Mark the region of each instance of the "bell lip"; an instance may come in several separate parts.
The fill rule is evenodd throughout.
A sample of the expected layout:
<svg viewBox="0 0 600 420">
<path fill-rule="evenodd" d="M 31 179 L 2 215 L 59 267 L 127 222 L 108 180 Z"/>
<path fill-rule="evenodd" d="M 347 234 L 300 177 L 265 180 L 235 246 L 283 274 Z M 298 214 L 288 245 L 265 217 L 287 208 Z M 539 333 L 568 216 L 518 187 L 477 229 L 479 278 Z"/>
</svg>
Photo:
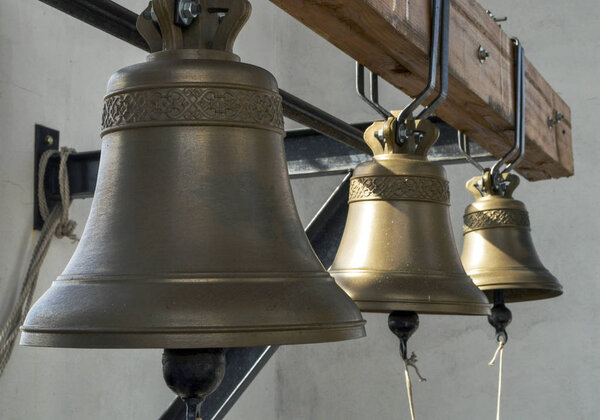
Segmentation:
<svg viewBox="0 0 600 420">
<path fill-rule="evenodd" d="M 423 300 L 394 300 L 384 301 L 362 300 L 355 300 L 355 302 L 362 312 L 388 313 L 394 311 L 413 311 L 420 314 L 443 315 L 485 316 L 490 314 L 490 303 L 480 304 L 469 304 L 453 302 L 437 302 L 433 303 Z"/>
<path fill-rule="evenodd" d="M 301 329 L 276 330 L 256 331 L 256 328 L 234 332 L 225 329 L 221 331 L 203 332 L 201 328 L 194 332 L 153 333 L 149 332 L 121 332 L 123 333 L 97 331 L 93 332 L 71 331 L 49 329 L 45 331 L 39 328 L 31 328 L 21 327 L 21 333 L 20 345 L 38 347 L 83 348 L 111 348 L 115 349 L 138 348 L 209 348 L 232 347 L 245 347 L 277 345 L 304 344 L 341 341 L 361 338 L 366 336 L 365 326 L 366 320 L 362 320 L 328 325 L 316 325 Z M 298 326 L 290 326 L 287 328 L 298 328 Z"/>
<path fill-rule="evenodd" d="M 492 303 L 494 299 L 494 290 L 504 290 L 504 301 L 507 303 L 515 303 L 549 299 L 561 296 L 563 293 L 562 287 L 551 287 L 551 285 L 546 285 L 546 287 L 534 286 L 535 285 L 514 287 L 514 285 L 507 285 L 503 288 L 502 285 L 485 287 L 480 288 Z"/>
<path fill-rule="evenodd" d="M 478 286 L 482 292 L 484 292 L 492 303 L 494 299 L 494 291 L 500 290 L 504 291 L 504 301 L 508 303 L 513 303 L 548 299 L 560 296 L 564 293 L 561 285 L 550 281 L 541 283 L 531 282 L 515 284 L 515 283 L 500 282 Z"/>
<path fill-rule="evenodd" d="M 187 278 L 150 279 L 146 276 L 110 276 L 101 280 L 102 276 L 87 275 L 87 280 L 79 276 L 60 276 L 30 310 L 24 322 L 20 343 L 26 346 L 92 348 L 197 348 L 242 347 L 341 341 L 365 336 L 364 321 L 358 308 L 326 271 L 321 272 L 291 273 L 282 278 L 279 273 L 238 273 L 237 279 Z M 259 291 L 278 283 L 278 293 L 284 293 L 289 298 L 303 292 L 307 284 L 312 284 L 311 293 L 303 293 L 304 304 L 291 308 L 292 312 L 276 315 L 256 309 L 241 308 L 235 305 L 216 306 L 202 297 L 218 291 L 221 295 L 229 293 L 242 285 Z M 111 296 L 111 308 L 142 308 L 137 312 L 141 321 L 126 322 L 127 311 L 123 314 L 99 304 L 91 304 L 80 298 L 93 290 L 89 287 L 97 288 L 94 296 Z M 179 309 L 179 313 L 153 320 L 149 312 L 165 303 Z M 161 297 L 153 306 L 139 305 L 152 293 Z M 210 316 L 220 311 L 235 314 L 224 320 Z M 146 295 L 139 293 L 131 294 L 131 288 L 145 287 Z M 165 290 L 174 286 L 179 288 L 176 293 L 163 294 Z M 186 316 L 181 323 L 181 314 L 195 310 L 195 316 Z M 265 302 L 249 297 L 262 309 Z M 312 310 L 322 311 L 319 316 L 312 315 Z M 317 300 L 311 305 L 306 305 L 313 297 Z M 194 296 L 192 302 L 183 296 Z M 113 316 L 106 317 L 107 310 Z"/>
<path fill-rule="evenodd" d="M 504 302 L 517 302 L 539 300 L 547 299 L 559 296 L 563 294 L 563 288 L 559 281 L 545 268 L 539 269 L 522 269 L 516 268 L 512 269 L 510 267 L 497 270 L 475 270 L 469 271 L 469 274 L 479 289 L 484 292 L 490 301 L 493 302 L 493 292 L 497 290 L 504 290 Z M 511 273 L 510 277 L 516 277 L 518 280 L 511 281 L 507 281 L 507 272 Z"/>
<path fill-rule="evenodd" d="M 339 285 L 353 300 L 362 312 L 381 312 L 386 313 L 399 310 L 406 311 L 413 311 L 424 314 L 481 315 L 488 315 L 490 311 L 489 301 L 483 292 L 479 290 L 468 275 L 464 273 L 450 273 L 430 271 L 417 274 L 405 272 L 358 269 L 330 269 L 330 273 Z M 387 290 L 396 290 L 401 291 L 406 284 L 407 278 L 413 281 L 439 279 L 454 279 L 452 283 L 462 285 L 461 290 L 456 294 L 465 300 L 452 301 L 432 298 L 436 290 L 432 289 L 428 299 L 407 298 L 367 299 L 363 298 L 362 293 L 356 286 L 358 282 L 381 283 L 383 279 L 387 283 L 396 283 L 392 286 L 388 286 Z M 384 285 L 382 290 L 385 294 L 386 289 Z"/>
</svg>

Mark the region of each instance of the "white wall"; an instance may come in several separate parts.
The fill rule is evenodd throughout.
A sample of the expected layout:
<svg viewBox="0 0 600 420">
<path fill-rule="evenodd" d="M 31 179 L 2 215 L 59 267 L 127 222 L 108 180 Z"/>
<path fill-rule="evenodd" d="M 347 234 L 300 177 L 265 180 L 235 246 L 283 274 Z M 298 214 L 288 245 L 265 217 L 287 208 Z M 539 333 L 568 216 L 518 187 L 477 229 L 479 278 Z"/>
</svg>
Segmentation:
<svg viewBox="0 0 600 420">
<path fill-rule="evenodd" d="M 513 315 L 505 357 L 503 412 L 504 419 L 595 419 L 600 409 L 596 391 L 600 387 L 599 324 L 598 242 L 600 238 L 599 197 L 593 165 L 600 154 L 595 117 L 600 111 L 600 89 L 596 77 L 600 62 L 600 13 L 592 0 L 565 3 L 554 0 L 484 0 L 484 6 L 511 19 L 502 26 L 523 41 L 528 57 L 571 106 L 576 170 L 575 178 L 522 184 L 515 194 L 529 206 L 535 243 L 544 263 L 565 285 L 565 294 L 558 299 L 512 305 Z M 106 82 L 114 70 L 143 59 L 144 53 L 34 0 L 0 1 L 0 236 L 0 320 L 4 318 L 18 290 L 36 234 L 31 231 L 34 123 L 40 123 L 61 130 L 61 143 L 82 150 L 98 149 L 100 112 Z M 397 341 L 387 330 L 385 315 L 366 314 L 368 338 L 348 342 L 286 347 L 279 350 L 227 417 L 231 419 L 392 419 L 409 417 Z M 35 349 L 17 346 L 0 382 L 0 419 L 106 419 L 157 418 L 174 398 L 161 381 L 160 351 Z M 492 331 L 485 318 L 424 316 L 419 330 L 409 343 L 428 382 L 413 384 L 417 415 L 423 419 L 467 419 L 494 418 L 497 371 L 486 366 L 495 348 Z M 266 67 L 276 75 L 281 87 L 346 120 L 356 122 L 376 117 L 353 93 L 353 61 L 265 0 L 254 0 L 253 14 L 235 49 L 245 61 Z M 307 222 L 340 179 L 335 178 L 293 182 L 302 221 Z M 476 171 L 463 164 L 448 168 L 452 191 L 454 229 L 459 243 L 462 210 L 471 199 L 462 186 Z M 67 240 L 54 240 L 41 273 L 37 295 L 44 291 L 64 267 L 75 247 Z M 89 210 L 90 199 L 73 203 L 71 213 L 82 230 Z M 382 103 L 398 109 L 408 102 L 402 94 L 389 88 L 382 94 Z M 121 3 L 135 11 L 143 10 L 146 0 L 128 0 Z"/>
</svg>

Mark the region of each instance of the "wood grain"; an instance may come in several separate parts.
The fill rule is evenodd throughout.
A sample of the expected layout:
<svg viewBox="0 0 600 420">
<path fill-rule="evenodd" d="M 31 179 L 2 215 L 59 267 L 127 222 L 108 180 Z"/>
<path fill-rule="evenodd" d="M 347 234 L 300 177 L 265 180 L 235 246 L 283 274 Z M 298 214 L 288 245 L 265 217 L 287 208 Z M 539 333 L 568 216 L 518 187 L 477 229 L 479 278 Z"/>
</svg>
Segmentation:
<svg viewBox="0 0 600 420">
<path fill-rule="evenodd" d="M 425 0 L 270 0 L 275 4 L 355 59 L 413 98 L 424 86 L 427 80 L 430 18 L 430 2 Z M 513 50 L 511 40 L 475 0 L 451 0 L 449 69 L 450 83 L 448 98 L 435 114 L 463 132 L 499 158 L 513 144 Z M 530 180 L 537 180 L 570 176 L 574 173 L 569 107 L 526 59 L 526 154 L 517 171 Z M 555 115 L 557 111 L 565 115 L 563 121 L 552 128 L 548 127 L 548 118 Z M 491 55 L 484 63 L 480 63 L 477 53 L 480 44 Z"/>
</svg>

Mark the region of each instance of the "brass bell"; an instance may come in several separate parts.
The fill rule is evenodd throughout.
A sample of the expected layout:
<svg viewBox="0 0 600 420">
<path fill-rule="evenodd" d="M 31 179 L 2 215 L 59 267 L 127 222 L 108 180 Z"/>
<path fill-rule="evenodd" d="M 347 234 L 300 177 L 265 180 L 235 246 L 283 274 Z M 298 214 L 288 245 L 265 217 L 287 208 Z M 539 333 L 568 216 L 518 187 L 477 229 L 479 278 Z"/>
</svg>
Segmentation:
<svg viewBox="0 0 600 420">
<path fill-rule="evenodd" d="M 414 140 L 408 140 L 402 145 L 397 144 L 394 137 L 396 118 L 391 117 L 385 122 L 376 122 L 365 131 L 364 139 L 373 151 L 373 159 L 360 165 L 355 170 L 350 184 L 349 210 L 343 237 L 330 271 L 338 283 L 352 298 L 362 311 L 375 312 L 410 311 L 433 314 L 461 314 L 486 315 L 489 311 L 488 301 L 463 270 L 452 232 L 449 213 L 449 185 L 443 168 L 428 161 L 427 153 L 439 135 L 438 129 L 428 120 L 409 120 L 411 131 L 424 134 L 416 145 Z"/>
<path fill-rule="evenodd" d="M 465 270 L 475 283 L 492 301 L 494 292 L 502 290 L 505 302 L 517 302 L 555 297 L 562 294 L 562 287 L 558 281 L 542 264 L 534 247 L 531 235 L 529 217 L 525 205 L 511 196 L 519 182 L 519 177 L 513 174 L 503 174 L 503 189 L 498 191 L 492 187 L 490 172 L 486 171 L 483 176 L 475 177 L 468 181 L 466 186 L 467 190 L 475 196 L 476 200 L 466 208 L 463 221 L 464 241 L 462 259 Z"/>
<path fill-rule="evenodd" d="M 37 346 L 105 348 L 201 348 L 303 343 L 343 340 L 364 336 L 364 322 L 357 307 L 329 275 L 318 260 L 301 226 L 291 191 L 284 152 L 282 103 L 274 77 L 264 69 L 241 62 L 231 51 L 234 38 L 250 13 L 248 1 L 227 1 L 228 12 L 224 17 L 209 10 L 189 26 L 174 25 L 173 0 L 154 0 L 153 5 L 160 30 L 151 20 L 138 22 L 138 27 L 153 49 L 146 62 L 121 69 L 109 81 L 102 119 L 102 148 L 97 187 L 87 225 L 77 249 L 65 270 L 31 309 L 22 328 L 21 344 Z"/>
</svg>

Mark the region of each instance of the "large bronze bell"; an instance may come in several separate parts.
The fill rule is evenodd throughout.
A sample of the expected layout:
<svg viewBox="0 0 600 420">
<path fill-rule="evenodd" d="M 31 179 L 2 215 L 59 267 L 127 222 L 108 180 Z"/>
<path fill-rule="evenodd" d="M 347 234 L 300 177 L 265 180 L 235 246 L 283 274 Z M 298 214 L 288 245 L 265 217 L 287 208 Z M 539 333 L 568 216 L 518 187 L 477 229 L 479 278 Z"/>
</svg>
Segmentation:
<svg viewBox="0 0 600 420">
<path fill-rule="evenodd" d="M 467 182 L 467 190 L 475 196 L 476 200 L 466 208 L 464 216 L 464 242 L 462 256 L 462 261 L 467 273 L 481 290 L 485 292 L 492 302 L 494 291 L 503 291 L 504 301 L 511 302 L 534 300 L 554 297 L 562 294 L 562 287 L 558 281 L 542 264 L 535 249 L 531 236 L 528 212 L 522 202 L 512 198 L 512 193 L 519 183 L 519 177 L 512 174 L 504 175 L 505 187 L 501 192 L 492 188 L 490 173 L 486 172 L 483 177 L 475 177 Z"/>
<path fill-rule="evenodd" d="M 437 139 L 439 132 L 429 120 L 413 121 L 412 131 L 424 133 L 417 146 L 412 140 L 398 146 L 394 136 L 396 119 L 391 117 L 385 122 L 376 122 L 365 131 L 364 139 L 373 151 L 375 158 L 356 167 L 350 186 L 349 211 L 341 243 L 330 271 L 338 283 L 352 298 L 363 311 L 377 312 L 410 311 L 421 313 L 486 315 L 489 311 L 488 301 L 463 270 L 453 236 L 449 213 L 449 186 L 443 168 L 428 161 L 427 152 Z"/>
<path fill-rule="evenodd" d="M 263 69 L 242 62 L 231 52 L 233 41 L 251 11 L 248 1 L 222 1 L 229 9 L 223 18 L 223 8 L 202 9 L 201 16 L 188 26 L 173 25 L 173 0 L 155 0 L 152 12 L 159 25 L 153 23 L 148 12 L 138 26 L 154 51 L 145 62 L 121 69 L 109 81 L 102 121 L 102 149 L 98 182 L 91 213 L 80 242 L 66 269 L 31 309 L 23 325 L 21 343 L 34 346 L 131 348 L 199 348 L 250 346 L 334 341 L 363 337 L 365 324 L 357 307 L 327 273 L 313 251 L 301 226 L 291 191 L 284 154 L 282 105 L 275 78 Z"/>
</svg>

